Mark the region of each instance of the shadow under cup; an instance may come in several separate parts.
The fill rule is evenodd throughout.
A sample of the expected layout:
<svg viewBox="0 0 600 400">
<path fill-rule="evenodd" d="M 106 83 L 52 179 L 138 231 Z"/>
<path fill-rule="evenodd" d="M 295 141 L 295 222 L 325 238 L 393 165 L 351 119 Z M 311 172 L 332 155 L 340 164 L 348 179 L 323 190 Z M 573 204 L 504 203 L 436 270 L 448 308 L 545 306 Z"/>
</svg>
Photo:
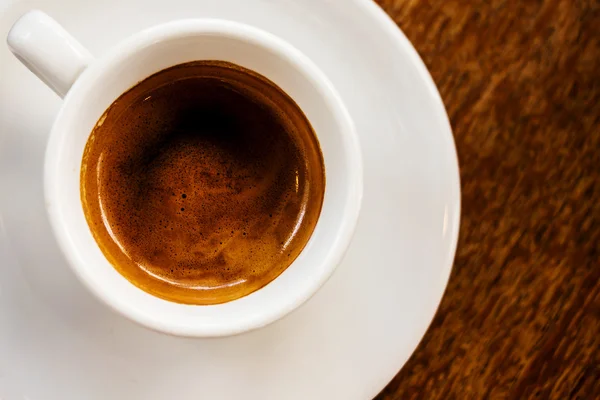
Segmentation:
<svg viewBox="0 0 600 400">
<path fill-rule="evenodd" d="M 277 37 L 247 26 L 231 22 L 212 20 L 186 20 L 163 25 L 136 34 L 93 63 L 79 78 L 68 94 L 53 128 L 47 151 L 45 189 L 51 221 L 60 245 L 78 276 L 89 289 L 112 308 L 135 321 L 156 330 L 184 336 L 220 336 L 238 333 L 263 326 L 278 319 L 304 302 L 326 281 L 340 261 L 351 239 L 359 212 L 362 194 L 362 166 L 359 146 L 352 122 L 338 95 L 325 76 L 305 56 Z M 220 60 L 239 65 L 267 77 L 292 98 L 304 113 L 315 131 L 323 154 L 326 184 L 320 217 L 309 241 L 295 261 L 272 282 L 247 296 L 226 303 L 207 306 L 197 306 L 173 303 L 148 294 L 133 285 L 117 272 L 104 256 L 88 227 L 80 199 L 80 173 L 82 156 L 89 134 L 102 114 L 118 97 L 143 79 L 172 66 L 198 60 Z"/>
</svg>

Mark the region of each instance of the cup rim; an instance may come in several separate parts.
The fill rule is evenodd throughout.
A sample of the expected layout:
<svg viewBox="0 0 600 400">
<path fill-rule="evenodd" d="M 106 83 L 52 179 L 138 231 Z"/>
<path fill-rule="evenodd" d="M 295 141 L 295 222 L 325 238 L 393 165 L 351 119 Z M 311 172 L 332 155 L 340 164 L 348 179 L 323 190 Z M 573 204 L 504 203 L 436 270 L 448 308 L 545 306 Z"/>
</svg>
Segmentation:
<svg viewBox="0 0 600 400">
<path fill-rule="evenodd" d="M 351 118 L 340 96 L 323 72 L 305 55 L 279 37 L 257 28 L 236 22 L 216 19 L 186 19 L 169 22 L 151 27 L 136 33 L 117 44 L 91 63 L 76 81 L 65 97 L 64 102 L 53 124 L 45 156 L 44 189 L 47 210 L 52 227 L 60 247 L 75 275 L 94 295 L 111 308 L 131 320 L 154 330 L 179 336 L 202 337 L 214 337 L 238 334 L 265 326 L 288 314 L 312 297 L 329 278 L 345 254 L 355 231 L 362 201 L 363 185 L 363 164 L 358 137 Z M 68 129 L 64 128 L 66 109 L 76 106 L 70 99 L 83 89 L 85 82 L 96 80 L 116 65 L 130 53 L 156 41 L 194 34 L 199 35 L 211 34 L 228 36 L 245 41 L 250 40 L 261 46 L 266 46 L 291 59 L 296 68 L 309 78 L 314 80 L 336 112 L 335 117 L 344 137 L 345 144 L 353 163 L 348 173 L 351 177 L 348 204 L 344 213 L 344 220 L 336 231 L 340 234 L 334 242 L 332 256 L 322 262 L 325 267 L 316 279 L 307 280 L 301 294 L 272 308 L 268 312 L 258 313 L 242 323 L 225 325 L 205 324 L 168 325 L 158 319 L 149 317 L 114 293 L 108 293 L 97 286 L 93 278 L 80 267 L 82 260 L 69 237 L 71 230 L 65 221 L 59 207 L 53 207 L 54 203 L 60 201 L 57 182 L 59 172 L 57 155 L 68 134 Z M 213 306 L 194 306 L 179 304 L 183 307 L 209 307 Z"/>
</svg>

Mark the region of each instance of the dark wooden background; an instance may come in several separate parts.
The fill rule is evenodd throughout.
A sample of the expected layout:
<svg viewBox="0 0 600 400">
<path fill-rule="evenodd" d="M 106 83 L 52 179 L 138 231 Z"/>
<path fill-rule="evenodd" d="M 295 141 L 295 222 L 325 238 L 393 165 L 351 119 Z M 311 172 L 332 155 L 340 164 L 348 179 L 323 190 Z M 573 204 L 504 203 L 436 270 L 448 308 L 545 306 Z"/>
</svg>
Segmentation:
<svg viewBox="0 0 600 400">
<path fill-rule="evenodd" d="M 409 399 L 600 399 L 600 0 L 381 0 L 377 1 L 400 26 L 422 56 L 438 86 L 452 122 L 461 168 L 462 190 L 462 217 L 460 238 L 454 268 L 444 299 L 430 328 L 414 355 L 376 400 Z"/>
</svg>

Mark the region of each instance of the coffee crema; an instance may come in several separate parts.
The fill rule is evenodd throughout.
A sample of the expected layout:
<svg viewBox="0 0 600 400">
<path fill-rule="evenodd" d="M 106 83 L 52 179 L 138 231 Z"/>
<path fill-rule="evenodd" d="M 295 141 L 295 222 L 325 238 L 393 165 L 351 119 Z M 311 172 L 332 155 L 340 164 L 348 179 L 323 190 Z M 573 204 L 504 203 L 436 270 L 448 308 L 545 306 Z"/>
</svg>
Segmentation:
<svg viewBox="0 0 600 400">
<path fill-rule="evenodd" d="M 250 70 L 223 61 L 198 61 L 175 66 L 159 72 L 142 81 L 119 97 L 105 112 L 90 135 L 84 152 L 81 171 L 81 195 L 84 212 L 91 231 L 103 253 L 116 270 L 132 283 L 150 294 L 173 302 L 201 305 L 218 304 L 243 297 L 263 287 L 280 275 L 298 256 L 310 238 L 318 220 L 324 198 L 325 180 L 324 162 L 317 138 L 309 122 L 297 104 L 281 89 L 268 79 Z"/>
</svg>

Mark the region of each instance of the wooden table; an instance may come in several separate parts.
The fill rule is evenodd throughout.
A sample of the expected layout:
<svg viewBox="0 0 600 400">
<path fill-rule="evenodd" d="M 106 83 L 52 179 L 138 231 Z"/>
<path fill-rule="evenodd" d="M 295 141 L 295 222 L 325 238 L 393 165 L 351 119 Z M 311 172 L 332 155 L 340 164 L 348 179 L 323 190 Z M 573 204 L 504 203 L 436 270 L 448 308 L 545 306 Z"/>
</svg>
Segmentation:
<svg viewBox="0 0 600 400">
<path fill-rule="evenodd" d="M 377 400 L 406 399 L 600 399 L 600 0 L 381 0 L 377 1 L 405 32 L 424 60 L 438 86 L 452 122 L 461 168 L 462 192 L 462 224 L 456 259 L 448 288 L 433 323 L 415 353 Z"/>
</svg>

